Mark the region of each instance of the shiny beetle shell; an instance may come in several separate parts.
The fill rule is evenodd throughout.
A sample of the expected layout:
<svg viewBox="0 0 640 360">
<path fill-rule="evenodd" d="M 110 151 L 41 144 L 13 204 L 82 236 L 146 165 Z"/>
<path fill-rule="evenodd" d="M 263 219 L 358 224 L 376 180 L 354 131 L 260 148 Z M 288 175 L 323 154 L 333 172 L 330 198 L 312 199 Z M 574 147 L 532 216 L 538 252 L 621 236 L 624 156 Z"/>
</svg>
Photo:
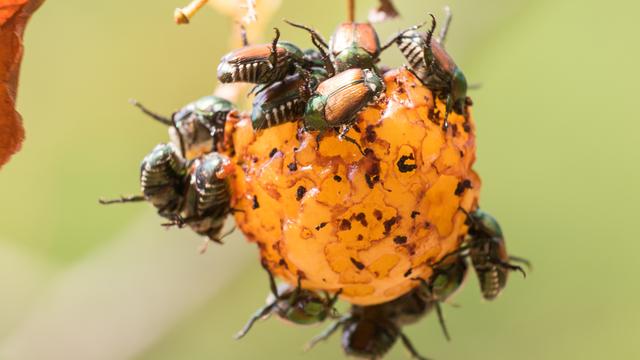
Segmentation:
<svg viewBox="0 0 640 360">
<path fill-rule="evenodd" d="M 194 159 L 216 148 L 218 143 L 222 140 L 226 118 L 230 112 L 234 110 L 234 105 L 226 99 L 214 96 L 205 96 L 183 107 L 172 115 L 175 127 L 169 127 L 169 135 L 172 142 L 177 146 L 184 146 L 186 154 L 183 156 L 188 160 Z"/>
<path fill-rule="evenodd" d="M 192 174 L 189 194 L 183 215 L 187 223 L 196 233 L 206 236 L 210 239 L 217 242 L 227 216 L 230 212 L 230 197 L 229 188 L 226 180 L 219 177 L 218 174 L 228 160 L 223 156 L 213 151 L 194 162 L 194 169 Z"/>
<path fill-rule="evenodd" d="M 186 165 L 183 159 L 179 155 L 178 150 L 172 143 L 167 144 L 158 144 L 143 160 L 141 166 L 140 184 L 143 195 L 153 206 L 157 208 L 160 215 L 166 217 L 170 217 L 177 214 L 180 210 L 183 203 L 183 196 L 184 180 L 186 173 Z"/>
<path fill-rule="evenodd" d="M 477 275 L 483 297 L 488 300 L 492 300 L 496 298 L 504 288 L 508 279 L 509 269 L 501 264 L 507 264 L 509 259 L 502 231 L 497 221 L 492 216 L 479 209 L 470 214 L 472 222 L 470 226 L 469 234 L 471 238 L 469 254 L 475 271 Z"/>
<path fill-rule="evenodd" d="M 335 31 L 330 41 L 330 49 L 333 54 L 337 55 L 343 51 L 348 50 L 355 46 L 363 49 L 373 57 L 379 56 L 381 45 L 377 33 L 371 24 L 367 23 L 342 23 Z"/>
<path fill-rule="evenodd" d="M 397 340 L 400 334 L 400 329 L 388 319 L 380 318 L 361 318 L 355 317 L 349 320 L 344 324 L 341 342 L 343 349 L 347 355 L 364 358 L 379 359 L 391 349 Z"/>
<path fill-rule="evenodd" d="M 362 109 L 374 100 L 385 89 L 382 80 L 373 71 L 366 69 L 350 69 L 320 83 L 307 105 L 304 122 L 306 130 L 322 130 L 343 125 L 349 124 Z"/>
<path fill-rule="evenodd" d="M 257 84 L 265 84 L 282 79 L 294 70 L 293 64 L 297 62 L 303 62 L 304 54 L 300 49 L 291 43 L 283 42 L 279 42 L 276 47 L 277 57 L 277 64 L 274 68 L 269 60 L 272 55 L 272 45 L 268 44 L 250 45 L 236 50 L 229 53 L 222 58 L 218 67 L 217 72 L 218 79 L 223 83 L 240 82 L 245 82 Z"/>
<path fill-rule="evenodd" d="M 303 78 L 300 74 L 291 75 L 261 91 L 254 99 L 252 108 L 253 108 L 251 117 L 254 130 L 260 130 L 287 122 L 299 120 L 305 113 L 306 103 L 300 91 L 301 87 L 307 87 L 312 91 L 317 87 L 319 82 L 323 80 L 327 77 L 327 72 L 319 68 L 313 68 L 309 80 Z"/>
<path fill-rule="evenodd" d="M 372 25 L 368 23 L 342 23 L 336 30 L 331 38 L 329 46 L 336 71 L 341 72 L 353 68 L 363 68 L 374 69 L 379 55 L 381 51 L 380 41 L 376 32 Z"/>
</svg>

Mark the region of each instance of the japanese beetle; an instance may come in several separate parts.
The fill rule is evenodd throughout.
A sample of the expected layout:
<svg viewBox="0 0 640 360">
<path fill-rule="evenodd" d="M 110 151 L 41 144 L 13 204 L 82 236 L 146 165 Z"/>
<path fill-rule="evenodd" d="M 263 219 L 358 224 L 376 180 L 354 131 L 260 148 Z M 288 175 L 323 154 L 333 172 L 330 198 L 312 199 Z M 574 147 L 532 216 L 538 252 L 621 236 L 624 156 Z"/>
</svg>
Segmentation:
<svg viewBox="0 0 640 360">
<path fill-rule="evenodd" d="M 525 277 L 526 274 L 522 267 L 510 263 L 509 260 L 519 261 L 528 265 L 528 261 L 518 258 L 508 256 L 504 239 L 503 233 L 496 219 L 484 211 L 479 209 L 468 214 L 469 229 L 468 234 L 470 238 L 468 243 L 469 255 L 475 271 L 478 277 L 482 294 L 485 299 L 492 300 L 496 298 L 505 286 L 506 284 L 509 271 L 520 271 Z"/>
<path fill-rule="evenodd" d="M 431 14 L 432 22 L 432 27 L 425 35 L 417 31 L 420 26 L 415 26 L 400 33 L 394 39 L 400 50 L 409 63 L 409 67 L 420 80 L 439 98 L 446 101 L 446 113 L 444 127 L 448 127 L 448 115 L 453 111 L 459 114 L 465 114 L 467 102 L 467 82 L 463 73 L 443 47 L 450 22 L 451 15 L 447 7 L 447 19 L 438 39 L 433 42 L 433 35 L 436 25 L 435 17 Z"/>
<path fill-rule="evenodd" d="M 336 316 L 334 306 L 341 291 L 336 292 L 332 298 L 325 292 L 324 297 L 313 291 L 301 288 L 301 279 L 298 277 L 298 283 L 295 287 L 288 284 L 283 284 L 276 286 L 275 281 L 271 273 L 268 270 L 271 293 L 266 300 L 266 306 L 260 309 L 253 315 L 240 332 L 236 334 L 235 338 L 240 339 L 247 334 L 255 322 L 261 319 L 266 318 L 273 314 L 277 315 L 280 319 L 294 324 L 303 325 L 315 324 L 322 322 L 327 318 Z"/>
<path fill-rule="evenodd" d="M 323 68 L 313 67 L 309 76 L 303 76 L 299 73 L 288 76 L 283 80 L 275 83 L 260 91 L 258 95 L 254 98 L 251 118 L 254 130 L 260 130 L 284 123 L 298 120 L 304 115 L 306 107 L 306 102 L 302 94 L 305 91 L 312 91 L 316 89 L 319 82 L 327 78 L 327 73 Z"/>
<path fill-rule="evenodd" d="M 365 358 L 378 359 L 388 352 L 399 337 L 414 359 L 427 359 L 418 353 L 407 336 L 402 332 L 401 327 L 397 320 L 398 306 L 404 302 L 410 302 L 411 305 L 403 304 L 405 309 L 417 304 L 429 306 L 418 300 L 414 291 L 392 302 L 371 306 L 352 306 L 349 314 L 344 316 L 339 320 L 335 322 L 322 333 L 311 340 L 307 346 L 308 349 L 327 339 L 341 327 L 343 331 L 341 344 L 347 355 Z"/>
<path fill-rule="evenodd" d="M 385 88 L 382 79 L 372 71 L 368 69 L 349 69 L 320 83 L 309 99 L 305 110 L 304 123 L 305 130 L 317 130 L 324 131 L 343 126 L 350 127 L 358 113 L 369 104 L 375 101 Z"/>
<path fill-rule="evenodd" d="M 381 47 L 377 33 L 371 24 L 365 23 L 346 22 L 338 26 L 331 38 L 329 44 L 325 41 L 323 37 L 313 29 L 307 26 L 286 21 L 290 25 L 310 32 L 313 44 L 318 48 L 319 52 L 326 57 L 328 53 L 331 63 L 328 67 L 329 74 L 337 73 L 356 68 L 376 70 L 376 65 L 382 52 L 392 45 L 393 40 Z"/>
<path fill-rule="evenodd" d="M 157 208 L 160 216 L 167 218 L 173 218 L 179 214 L 182 208 L 184 201 L 185 180 L 187 171 L 186 163 L 178 153 L 178 151 L 174 144 L 171 143 L 167 144 L 160 144 L 155 147 L 151 153 L 146 156 L 142 162 L 140 178 L 141 190 L 143 195 L 139 196 L 123 197 L 119 199 L 111 200 L 100 200 L 100 204 L 126 203 L 130 202 L 149 201 L 153 206 Z"/>
<path fill-rule="evenodd" d="M 249 45 L 233 51 L 225 55 L 221 60 L 217 70 L 217 76 L 220 82 L 225 83 L 240 82 L 244 82 L 256 84 L 269 84 L 283 79 L 288 75 L 293 74 L 297 69 L 308 65 L 308 61 L 303 51 L 293 44 L 288 42 L 279 42 L 280 34 L 279 30 L 275 27 L 276 35 L 271 44 L 267 44 Z"/>
<path fill-rule="evenodd" d="M 228 160 L 216 152 L 212 152 L 195 160 L 192 166 L 193 170 L 186 197 L 185 206 L 180 216 L 175 218 L 175 224 L 181 226 L 186 224 L 199 235 L 205 236 L 210 240 L 217 243 L 222 243 L 220 234 L 227 216 L 231 212 L 230 201 L 230 192 L 226 181 Z"/>
<path fill-rule="evenodd" d="M 222 138 L 227 115 L 234 109 L 234 105 L 230 102 L 222 98 L 214 96 L 205 96 L 186 105 L 182 108 L 172 114 L 170 118 L 159 115 L 151 111 L 135 100 L 131 100 L 132 103 L 154 119 L 166 125 L 171 126 L 169 133 L 173 143 L 180 148 L 183 157 L 190 158 L 198 156 L 205 152 L 216 149 L 218 144 Z"/>
</svg>

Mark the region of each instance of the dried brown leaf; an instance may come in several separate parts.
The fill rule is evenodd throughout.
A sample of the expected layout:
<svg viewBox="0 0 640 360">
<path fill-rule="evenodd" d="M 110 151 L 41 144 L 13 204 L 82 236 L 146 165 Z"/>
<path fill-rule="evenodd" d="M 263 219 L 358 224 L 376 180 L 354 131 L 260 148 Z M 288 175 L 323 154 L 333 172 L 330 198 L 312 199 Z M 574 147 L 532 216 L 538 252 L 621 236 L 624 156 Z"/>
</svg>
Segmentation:
<svg viewBox="0 0 640 360">
<path fill-rule="evenodd" d="M 42 4 L 45 0 L 0 0 L 0 167 L 5 164 L 14 153 L 18 151 L 24 138 L 24 129 L 22 125 L 22 118 L 15 108 L 19 71 L 24 49 L 22 39 L 26 24 L 34 11 Z"/>
<path fill-rule="evenodd" d="M 400 15 L 399 14 L 392 2 L 392 0 L 380 0 L 380 4 L 377 8 L 373 8 L 369 14 L 369 21 L 373 23 L 380 22 L 396 18 Z"/>
</svg>

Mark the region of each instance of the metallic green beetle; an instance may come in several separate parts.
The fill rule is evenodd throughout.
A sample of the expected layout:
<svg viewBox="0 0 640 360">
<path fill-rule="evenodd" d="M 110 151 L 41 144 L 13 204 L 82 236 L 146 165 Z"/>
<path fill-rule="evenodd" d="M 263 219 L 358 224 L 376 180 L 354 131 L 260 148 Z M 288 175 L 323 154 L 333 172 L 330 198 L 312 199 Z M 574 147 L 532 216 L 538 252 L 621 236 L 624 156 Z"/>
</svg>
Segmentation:
<svg viewBox="0 0 640 360">
<path fill-rule="evenodd" d="M 316 130 L 323 131 L 340 127 L 350 127 L 353 123 L 357 114 L 365 107 L 376 100 L 385 88 L 382 79 L 372 71 L 368 69 L 350 69 L 320 83 L 308 101 L 304 118 L 304 129 L 311 131 Z"/>
<path fill-rule="evenodd" d="M 432 307 L 431 303 L 425 302 L 423 297 L 415 290 L 393 301 L 377 305 L 367 306 L 352 305 L 349 313 L 328 327 L 325 331 L 314 338 L 307 344 L 307 349 L 311 348 L 318 343 L 327 339 L 341 327 L 343 332 L 341 341 L 343 349 L 347 355 L 361 358 L 378 359 L 388 352 L 399 338 L 405 347 L 411 354 L 413 359 L 427 359 L 418 353 L 407 336 L 402 331 L 401 317 L 405 318 L 409 316 L 419 318 L 428 312 Z"/>
<path fill-rule="evenodd" d="M 226 180 L 225 167 L 228 162 L 227 158 L 215 151 L 197 158 L 193 164 L 194 169 L 188 187 L 184 209 L 180 217 L 175 219 L 177 225 L 187 224 L 197 234 L 205 236 L 210 240 L 217 243 L 221 243 L 221 231 L 227 216 L 231 213 L 230 200 L 230 190 Z"/>
<path fill-rule="evenodd" d="M 468 214 L 469 229 L 468 234 L 470 238 L 468 242 L 469 256 L 475 271 L 478 277 L 483 297 L 488 300 L 492 300 L 498 296 L 506 284 L 509 271 L 520 271 L 525 277 L 526 274 L 522 267 L 510 263 L 509 260 L 518 261 L 528 265 L 528 261 L 517 257 L 510 257 L 507 253 L 503 233 L 496 219 L 479 209 Z"/>
<path fill-rule="evenodd" d="M 276 314 L 279 318 L 292 323 L 300 325 L 306 325 L 319 323 L 330 317 L 336 317 L 334 306 L 341 291 L 336 292 L 332 298 L 326 293 L 322 296 L 313 291 L 301 288 L 300 277 L 298 280 L 298 285 L 295 287 L 287 284 L 283 284 L 276 286 L 275 281 L 271 273 L 268 270 L 271 293 L 266 300 L 267 305 L 257 311 L 250 319 L 240 332 L 236 335 L 236 339 L 240 339 L 246 335 L 256 321 L 268 317 L 272 314 Z"/>
<path fill-rule="evenodd" d="M 445 130 L 448 126 L 448 115 L 453 111 L 459 114 L 465 114 L 467 103 L 467 82 L 465 76 L 444 48 L 444 43 L 451 19 L 451 15 L 447 7 L 447 19 L 438 39 L 433 42 L 433 35 L 436 25 L 435 17 L 431 14 L 432 22 L 432 27 L 425 35 L 417 31 L 422 25 L 412 27 L 398 34 L 394 39 L 400 50 L 409 63 L 409 67 L 420 80 L 437 96 L 446 102 L 446 112 L 444 126 Z"/>
<path fill-rule="evenodd" d="M 295 73 L 297 69 L 312 66 L 311 62 L 307 57 L 303 51 L 293 44 L 288 42 L 279 41 L 280 35 L 279 29 L 275 28 L 276 36 L 271 44 L 248 45 L 227 54 L 222 58 L 218 66 L 217 73 L 218 78 L 222 83 L 243 82 L 258 84 L 269 84 L 283 79 L 288 75 Z"/>
<path fill-rule="evenodd" d="M 260 130 L 284 123 L 298 120 L 302 118 L 305 112 L 307 102 L 304 98 L 303 91 L 314 91 L 320 82 L 326 79 L 328 75 L 324 69 L 320 67 L 313 67 L 306 77 L 298 73 L 289 76 L 284 79 L 269 86 L 265 89 L 259 91 L 253 102 L 253 108 L 251 117 L 254 130 Z"/>
<path fill-rule="evenodd" d="M 182 156 L 185 157 L 187 152 L 196 147 L 204 146 L 215 150 L 218 144 L 222 139 L 226 120 L 229 113 L 235 109 L 233 104 L 227 100 L 216 96 L 205 96 L 186 105 L 182 108 L 172 114 L 170 118 L 165 117 L 154 112 L 148 109 L 138 102 L 132 99 L 132 103 L 139 108 L 146 114 L 165 125 L 171 126 L 170 131 L 170 137 L 173 143 L 180 148 Z"/>
<path fill-rule="evenodd" d="M 290 25 L 305 30 L 310 33 L 312 41 L 324 58 L 330 60 L 325 62 L 328 70 L 331 75 L 355 68 L 366 69 L 377 71 L 376 65 L 379 61 L 380 54 L 394 43 L 394 41 L 389 42 L 382 47 L 377 34 L 371 23 L 363 23 L 347 22 L 339 25 L 333 34 L 328 44 L 320 34 L 310 27 L 284 20 Z"/>
</svg>

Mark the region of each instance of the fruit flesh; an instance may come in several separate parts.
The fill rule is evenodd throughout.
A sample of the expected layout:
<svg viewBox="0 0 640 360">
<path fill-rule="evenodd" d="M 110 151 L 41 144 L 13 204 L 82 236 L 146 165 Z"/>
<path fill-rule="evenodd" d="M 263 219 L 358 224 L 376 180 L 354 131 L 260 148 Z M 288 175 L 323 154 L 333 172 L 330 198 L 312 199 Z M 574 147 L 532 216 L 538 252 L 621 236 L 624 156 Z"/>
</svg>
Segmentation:
<svg viewBox="0 0 640 360">
<path fill-rule="evenodd" d="M 370 305 L 390 301 L 406 293 L 419 284 L 415 277 L 429 278 L 433 270 L 429 266 L 458 248 L 467 231 L 464 214 L 459 207 L 471 212 L 477 205 L 481 181 L 471 168 L 475 160 L 475 127 L 467 109 L 466 116 L 453 113 L 449 116 L 450 125 L 446 135 L 442 127 L 446 105 L 437 99 L 435 109 L 432 93 L 404 68 L 385 73 L 386 95 L 360 113 L 355 126 L 347 134 L 359 142 L 367 155 L 362 155 L 355 146 L 331 133 L 324 134 L 318 149 L 315 132 L 303 131 L 301 121 L 254 132 L 249 117 L 243 114 L 227 122 L 225 146 L 235 168 L 230 180 L 236 223 L 250 241 L 257 243 L 263 262 L 275 275 L 294 285 L 300 275 L 303 288 L 334 292 L 342 289 L 342 299 L 358 305 Z"/>
</svg>

